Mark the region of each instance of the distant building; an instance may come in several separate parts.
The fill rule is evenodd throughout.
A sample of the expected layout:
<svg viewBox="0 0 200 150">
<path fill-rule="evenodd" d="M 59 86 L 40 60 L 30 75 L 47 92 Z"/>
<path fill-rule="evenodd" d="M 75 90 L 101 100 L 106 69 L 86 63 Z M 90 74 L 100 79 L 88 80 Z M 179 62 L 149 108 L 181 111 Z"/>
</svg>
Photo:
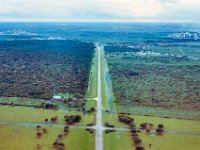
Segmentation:
<svg viewBox="0 0 200 150">
<path fill-rule="evenodd" d="M 62 99 L 62 97 L 60 96 L 56 96 L 56 95 L 52 97 L 55 99 Z"/>
</svg>

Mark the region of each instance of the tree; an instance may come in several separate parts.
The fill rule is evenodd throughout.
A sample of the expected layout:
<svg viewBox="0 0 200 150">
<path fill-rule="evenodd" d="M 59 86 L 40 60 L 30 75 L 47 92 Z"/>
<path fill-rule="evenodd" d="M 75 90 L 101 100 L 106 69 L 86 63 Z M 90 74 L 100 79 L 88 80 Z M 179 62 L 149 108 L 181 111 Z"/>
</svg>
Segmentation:
<svg viewBox="0 0 200 150">
<path fill-rule="evenodd" d="M 137 137 L 135 139 L 134 137 L 134 141 L 133 139 L 135 145 L 140 145 L 142 142 L 142 140 Z"/>
<path fill-rule="evenodd" d="M 146 129 L 148 124 L 149 123 L 141 123 L 140 126 L 141 129 Z"/>
<path fill-rule="evenodd" d="M 49 118 L 45 118 L 44 120 L 47 125 L 48 119 Z"/>
<path fill-rule="evenodd" d="M 137 130 L 135 129 L 131 129 L 131 131 L 129 132 L 133 133 L 137 133 Z"/>
<path fill-rule="evenodd" d="M 55 123 L 57 121 L 57 117 L 52 117 L 51 120 L 51 122 Z"/>
<path fill-rule="evenodd" d="M 146 130 L 146 133 L 149 133 L 150 131 L 150 129 L 148 127 Z"/>
<path fill-rule="evenodd" d="M 39 126 L 38 124 L 36 127 L 37 130 L 40 130 L 41 128 L 40 124 Z"/>
<path fill-rule="evenodd" d="M 44 134 L 48 133 L 48 130 L 46 128 L 42 128 L 42 130 Z"/>
<path fill-rule="evenodd" d="M 159 128 L 164 128 L 164 125 L 163 124 L 159 124 L 158 127 Z"/>
<path fill-rule="evenodd" d="M 93 107 L 91 107 L 90 111 L 93 112 L 95 112 L 97 110 Z"/>
<path fill-rule="evenodd" d="M 160 135 L 164 132 L 164 129 L 162 128 L 157 128 L 156 131 L 157 134 Z"/>
<path fill-rule="evenodd" d="M 70 132 L 69 131 L 69 127 L 67 126 L 65 126 L 63 131 L 66 133 Z"/>
<path fill-rule="evenodd" d="M 41 138 L 42 137 L 42 133 L 41 132 L 37 132 L 36 134 L 37 138 Z"/>
</svg>

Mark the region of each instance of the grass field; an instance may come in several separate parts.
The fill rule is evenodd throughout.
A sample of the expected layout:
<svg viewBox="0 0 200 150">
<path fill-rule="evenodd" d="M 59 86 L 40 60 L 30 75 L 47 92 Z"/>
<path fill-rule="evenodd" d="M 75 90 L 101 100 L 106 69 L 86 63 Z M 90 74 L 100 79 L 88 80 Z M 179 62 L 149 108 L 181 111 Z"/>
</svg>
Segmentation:
<svg viewBox="0 0 200 150">
<path fill-rule="evenodd" d="M 98 62 L 98 57 L 97 52 L 95 49 L 95 54 L 92 61 L 92 66 L 90 72 L 89 80 L 88 89 L 86 94 L 86 98 L 96 98 L 97 96 L 97 78 Z"/>
<path fill-rule="evenodd" d="M 44 102 L 45 104 L 45 100 L 39 99 L 28 98 L 18 97 L 0 97 L 0 104 L 14 105 L 23 106 L 38 107 L 43 105 Z"/>
<path fill-rule="evenodd" d="M 53 127 L 47 127 L 48 133 L 40 138 L 36 138 L 36 128 L 34 127 L 29 127 L 9 126 L 0 126 L 0 149 L 3 150 L 12 150 L 16 149 L 23 150 L 32 149 L 36 149 L 36 145 L 39 144 L 41 145 L 41 149 L 43 150 L 47 150 L 52 149 L 52 144 L 55 140 L 58 135 L 62 133 L 63 128 Z M 64 137 L 62 141 L 65 145 L 65 148 L 69 150 L 94 150 L 95 141 L 94 134 L 91 134 L 83 129 L 70 129 L 69 134 L 65 137 Z"/>
<path fill-rule="evenodd" d="M 199 140 L 200 136 L 196 135 L 186 135 L 172 134 L 160 136 L 150 135 L 140 133 L 139 136 L 143 143 L 143 145 L 145 148 L 145 150 L 190 150 L 196 150 L 200 149 L 200 147 Z M 132 150 L 134 149 L 134 145 L 131 138 L 130 133 L 127 131 L 117 131 L 112 133 L 106 134 L 104 132 L 104 150 L 121 150 L 122 148 L 125 150 Z M 149 147 L 149 143 L 150 144 L 152 145 L 150 149 Z"/>
<path fill-rule="evenodd" d="M 135 119 L 136 128 L 137 126 L 139 129 L 140 124 L 143 123 L 147 122 L 148 123 L 153 123 L 154 127 L 155 128 L 156 128 L 158 124 L 162 123 L 167 131 L 188 132 L 200 132 L 200 122 L 198 121 L 189 120 L 173 119 L 156 117 L 146 116 L 131 115 L 129 116 Z M 113 115 L 110 115 L 106 113 L 104 113 L 104 123 L 107 122 L 113 125 L 115 125 L 115 127 L 129 127 L 123 124 L 118 121 L 117 115 L 111 114 Z"/>
<path fill-rule="evenodd" d="M 199 143 L 200 136 L 198 135 L 187 135 L 175 134 L 171 134 L 160 136 L 156 136 L 143 134 L 139 134 L 139 137 L 142 139 L 143 143 L 144 146 L 146 150 L 196 150 L 200 149 L 200 141 Z M 152 147 L 150 148 L 149 149 L 149 144 L 152 144 Z"/>
<path fill-rule="evenodd" d="M 104 78 L 106 67 L 107 69 L 107 65 L 106 60 L 104 56 L 105 56 L 103 51 L 102 51 L 100 56 L 101 60 L 101 78 L 102 92 L 102 98 L 103 106 L 104 110 L 109 110 L 108 101 L 107 93 L 106 88 L 105 78 Z"/>
<path fill-rule="evenodd" d="M 133 150 L 133 147 L 131 139 L 130 134 L 129 132 L 119 131 L 117 131 L 115 132 L 107 134 L 105 132 L 103 138 L 105 139 L 103 140 L 104 144 L 104 150 L 123 150 L 121 149 L 126 150 Z"/>
<path fill-rule="evenodd" d="M 86 108 L 89 109 L 92 107 L 96 108 L 96 103 L 98 103 L 94 100 L 88 100 L 86 103 Z"/>
<path fill-rule="evenodd" d="M 58 124 L 64 124 L 64 116 L 67 115 L 72 115 L 77 114 L 81 115 L 82 119 L 80 123 L 76 124 L 79 125 L 86 125 L 87 123 L 91 123 L 95 121 L 94 116 L 93 114 L 89 115 L 83 115 L 82 113 L 78 112 L 71 112 L 51 110 L 38 109 L 22 107 L 1 106 L 0 106 L 0 117 L 2 122 L 21 122 L 40 123 L 44 123 L 44 119 L 47 118 L 49 119 L 54 116 L 58 116 Z"/>
<path fill-rule="evenodd" d="M 118 104 L 117 107 L 118 112 L 131 113 L 131 114 L 140 115 L 147 115 L 151 116 L 166 117 L 172 118 L 185 119 L 200 120 L 200 111 L 196 110 L 185 110 L 178 108 L 177 109 L 173 108 L 157 107 L 146 106 L 134 105 L 129 105 L 131 104 L 127 105 L 129 106 L 123 105 Z"/>
<path fill-rule="evenodd" d="M 103 106 L 105 110 L 109 110 L 109 105 L 107 92 L 107 88 L 105 79 L 105 75 L 106 69 L 108 69 L 107 59 L 105 57 L 104 51 L 102 51 L 101 54 L 101 76 L 102 90 L 102 94 Z M 114 95 L 112 87 L 112 83 L 110 80 L 110 87 L 112 102 L 113 111 L 116 112 L 115 98 Z"/>
</svg>

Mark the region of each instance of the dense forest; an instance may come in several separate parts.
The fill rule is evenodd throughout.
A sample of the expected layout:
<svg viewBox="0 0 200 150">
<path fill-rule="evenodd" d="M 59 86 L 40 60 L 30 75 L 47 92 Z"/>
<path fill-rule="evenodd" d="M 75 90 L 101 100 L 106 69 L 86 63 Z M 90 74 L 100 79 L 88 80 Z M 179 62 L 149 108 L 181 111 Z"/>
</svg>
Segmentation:
<svg viewBox="0 0 200 150">
<path fill-rule="evenodd" d="M 168 50 L 168 48 L 163 49 L 161 53 L 154 51 L 148 51 L 132 52 L 126 53 L 122 50 L 118 49 L 119 52 L 112 52 L 108 51 L 106 56 L 108 60 L 109 70 L 111 76 L 113 88 L 115 94 L 116 102 L 124 105 L 127 101 L 132 104 L 149 106 L 174 107 L 181 107 L 179 108 L 198 110 L 200 105 L 199 106 L 200 92 L 200 71 L 199 52 L 194 56 L 189 53 L 196 50 L 194 47 L 182 51 L 185 55 L 182 56 L 177 52 L 176 47 L 169 47 L 173 50 Z M 174 53 L 172 53 L 165 55 L 171 51 Z"/>
<path fill-rule="evenodd" d="M 22 97 L 39 98 L 48 99 L 52 97 L 55 92 L 70 93 L 76 93 L 85 94 L 87 89 L 92 58 L 94 54 L 94 45 L 91 43 L 85 43 L 78 41 L 61 40 L 37 41 L 31 40 L 25 41 L 0 41 L 0 96 L 13 97 Z"/>
</svg>

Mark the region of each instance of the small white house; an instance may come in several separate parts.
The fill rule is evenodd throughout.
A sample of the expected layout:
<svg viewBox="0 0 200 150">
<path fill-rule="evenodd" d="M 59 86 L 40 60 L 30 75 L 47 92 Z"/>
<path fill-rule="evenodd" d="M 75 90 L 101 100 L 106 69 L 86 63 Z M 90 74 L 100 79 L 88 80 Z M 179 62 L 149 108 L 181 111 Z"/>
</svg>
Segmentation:
<svg viewBox="0 0 200 150">
<path fill-rule="evenodd" d="M 55 99 L 61 99 L 63 97 L 59 96 L 56 95 L 52 97 Z"/>
</svg>

